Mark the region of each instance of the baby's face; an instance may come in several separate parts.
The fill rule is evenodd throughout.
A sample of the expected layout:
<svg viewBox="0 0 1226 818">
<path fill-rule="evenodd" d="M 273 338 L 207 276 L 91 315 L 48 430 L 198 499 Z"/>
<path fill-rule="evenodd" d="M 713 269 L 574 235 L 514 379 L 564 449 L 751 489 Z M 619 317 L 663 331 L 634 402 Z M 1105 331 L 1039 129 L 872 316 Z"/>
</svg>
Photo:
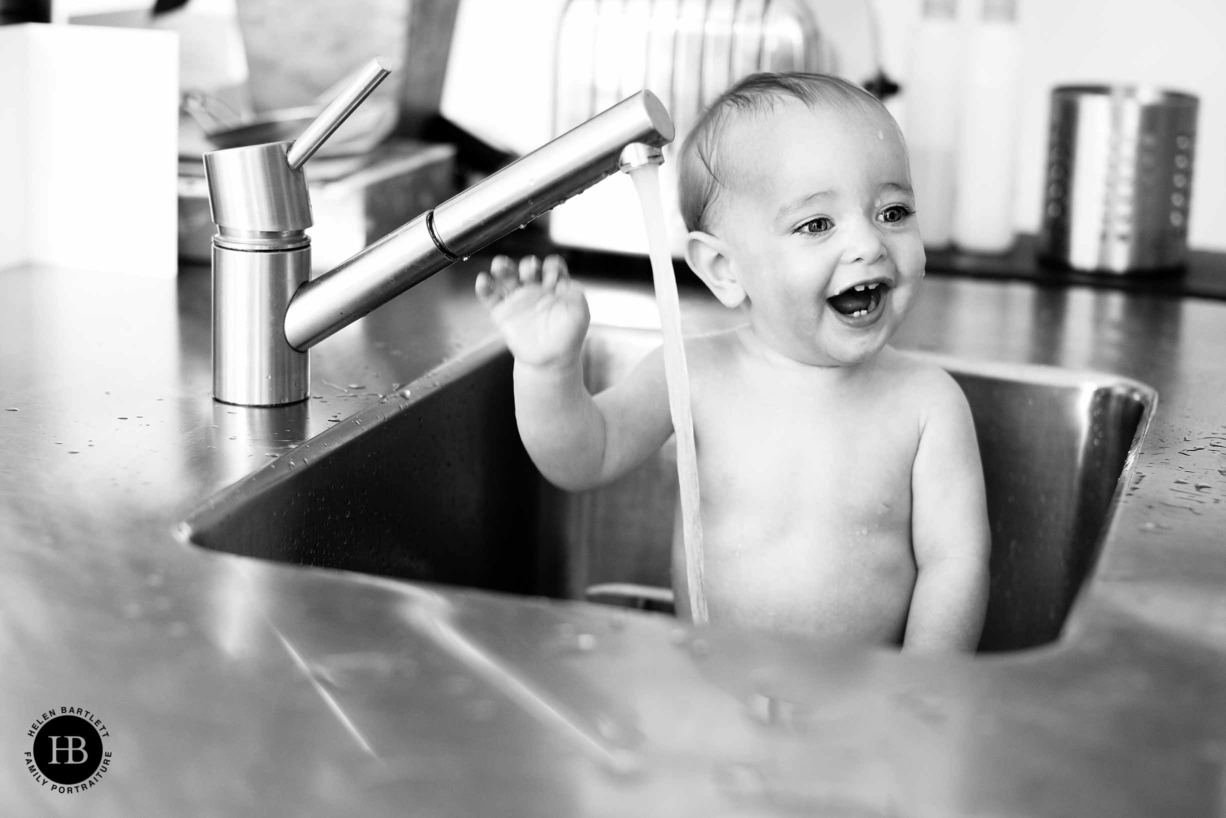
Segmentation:
<svg viewBox="0 0 1226 818">
<path fill-rule="evenodd" d="M 925 256 L 917 224 L 905 149 L 891 124 L 869 114 L 810 108 L 797 100 L 779 102 L 769 115 L 748 117 L 732 126 L 722 145 L 736 167 L 718 208 L 712 230 L 725 244 L 729 261 L 748 296 L 750 320 L 755 333 L 775 351 L 804 364 L 845 367 L 869 360 L 887 343 L 911 307 L 924 274 Z"/>
</svg>

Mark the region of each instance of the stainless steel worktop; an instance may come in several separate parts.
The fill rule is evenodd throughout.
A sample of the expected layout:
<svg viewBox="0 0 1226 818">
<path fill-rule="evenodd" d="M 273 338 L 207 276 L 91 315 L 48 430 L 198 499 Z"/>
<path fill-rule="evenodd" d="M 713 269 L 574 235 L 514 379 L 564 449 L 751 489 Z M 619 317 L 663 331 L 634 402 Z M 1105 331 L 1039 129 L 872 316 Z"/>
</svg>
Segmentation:
<svg viewBox="0 0 1226 818">
<path fill-rule="evenodd" d="M 932 276 L 899 345 L 983 360 L 1042 363 L 1117 373 L 1155 386 L 1160 403 L 1095 572 L 1058 644 L 1040 650 L 962 660 L 923 660 L 882 651 L 832 651 L 798 641 L 685 629 L 667 619 L 592 606 L 516 598 L 260 562 L 193 548 L 176 535 L 178 523 L 202 500 L 341 420 L 375 403 L 493 332 L 470 292 L 480 259 L 445 271 L 322 344 L 312 354 L 312 398 L 298 407 L 256 409 L 215 404 L 210 397 L 208 269 L 187 267 L 172 281 L 28 267 L 0 272 L 0 745 L 0 811 L 7 815 L 348 814 L 707 814 L 1220 816 L 1226 812 L 1226 513 L 1226 303 Z M 63 706 L 86 707 L 105 721 L 114 762 L 95 788 L 64 796 L 42 789 L 19 761 L 39 714 Z"/>
</svg>

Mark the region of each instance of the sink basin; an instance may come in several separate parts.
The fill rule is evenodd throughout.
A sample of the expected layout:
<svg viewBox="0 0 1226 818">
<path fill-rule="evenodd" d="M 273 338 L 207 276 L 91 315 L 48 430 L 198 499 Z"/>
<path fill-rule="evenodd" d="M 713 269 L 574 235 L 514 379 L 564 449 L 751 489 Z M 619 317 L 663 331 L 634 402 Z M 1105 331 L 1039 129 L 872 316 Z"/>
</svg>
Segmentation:
<svg viewBox="0 0 1226 818">
<path fill-rule="evenodd" d="M 675 452 L 671 444 L 633 473 L 602 490 L 570 495 L 543 482 L 518 441 L 512 402 L 512 359 L 500 343 L 491 342 L 447 363 L 410 386 L 408 391 L 346 420 L 209 500 L 185 521 L 189 540 L 199 546 L 258 558 L 529 595 L 582 600 L 590 586 L 622 582 L 666 590 L 676 488 Z M 939 358 L 966 392 L 974 414 L 984 463 L 993 540 L 990 605 L 981 651 L 1031 648 L 1057 639 L 1081 585 L 1090 572 L 1156 398 L 1152 389 L 1133 381 L 1099 373 L 1078 373 L 1047 367 L 973 363 Z M 622 376 L 660 341 L 658 331 L 594 325 L 586 349 L 589 385 L 597 389 Z"/>
</svg>

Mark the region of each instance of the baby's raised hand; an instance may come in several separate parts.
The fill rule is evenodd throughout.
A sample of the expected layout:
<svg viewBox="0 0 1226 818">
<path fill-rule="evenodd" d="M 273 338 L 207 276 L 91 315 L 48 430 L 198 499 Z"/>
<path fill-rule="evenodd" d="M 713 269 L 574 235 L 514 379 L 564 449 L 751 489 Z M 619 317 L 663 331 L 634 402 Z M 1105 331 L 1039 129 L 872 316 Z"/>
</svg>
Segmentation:
<svg viewBox="0 0 1226 818">
<path fill-rule="evenodd" d="M 490 271 L 480 273 L 476 282 L 476 291 L 479 299 L 488 309 L 517 362 L 540 367 L 566 366 L 578 360 L 590 320 L 589 307 L 581 289 L 570 278 L 562 257 L 550 254 L 543 262 L 535 256 L 524 257 L 517 266 L 507 255 L 493 258 Z"/>
</svg>

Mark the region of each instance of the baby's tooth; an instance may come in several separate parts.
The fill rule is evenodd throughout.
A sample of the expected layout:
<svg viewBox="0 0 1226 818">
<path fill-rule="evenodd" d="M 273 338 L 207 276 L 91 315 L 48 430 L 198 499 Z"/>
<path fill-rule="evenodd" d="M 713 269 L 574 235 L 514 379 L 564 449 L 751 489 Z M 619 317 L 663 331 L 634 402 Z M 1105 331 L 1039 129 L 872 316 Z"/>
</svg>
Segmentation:
<svg viewBox="0 0 1226 818">
<path fill-rule="evenodd" d="M 854 290 L 857 292 L 861 292 L 865 290 L 866 289 L 865 285 L 862 284 L 854 286 Z"/>
</svg>

